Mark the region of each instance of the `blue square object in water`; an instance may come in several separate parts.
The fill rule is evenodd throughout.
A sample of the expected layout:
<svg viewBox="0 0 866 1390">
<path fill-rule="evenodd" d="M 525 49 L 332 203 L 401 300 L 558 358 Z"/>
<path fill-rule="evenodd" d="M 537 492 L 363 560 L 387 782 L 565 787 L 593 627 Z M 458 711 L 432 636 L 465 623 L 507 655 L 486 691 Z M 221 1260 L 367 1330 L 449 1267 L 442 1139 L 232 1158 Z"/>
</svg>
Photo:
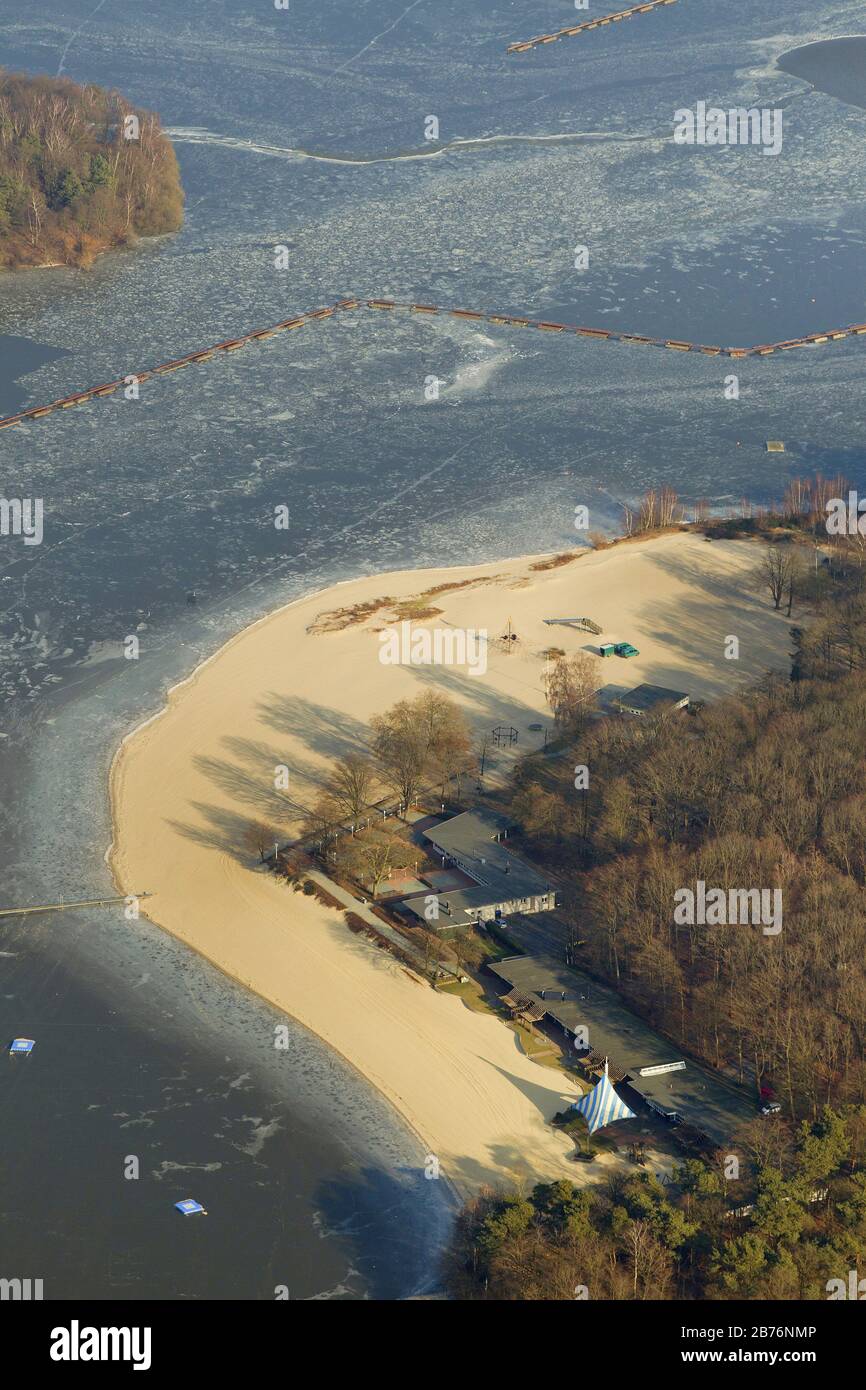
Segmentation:
<svg viewBox="0 0 866 1390">
<path fill-rule="evenodd" d="M 198 1213 L 207 1214 L 204 1208 L 200 1203 L 192 1199 L 185 1199 L 175 1203 L 176 1209 L 184 1215 L 194 1214 Z"/>
</svg>

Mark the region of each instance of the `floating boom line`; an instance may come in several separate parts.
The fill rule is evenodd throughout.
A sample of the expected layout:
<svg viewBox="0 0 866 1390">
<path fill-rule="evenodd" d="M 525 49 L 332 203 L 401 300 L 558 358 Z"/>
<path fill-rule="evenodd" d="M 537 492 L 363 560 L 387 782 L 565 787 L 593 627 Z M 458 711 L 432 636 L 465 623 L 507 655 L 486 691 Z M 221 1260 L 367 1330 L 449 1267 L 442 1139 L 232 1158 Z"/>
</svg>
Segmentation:
<svg viewBox="0 0 866 1390">
<path fill-rule="evenodd" d="M 269 339 L 283 332 L 295 331 L 340 313 L 355 311 L 405 312 L 419 316 L 438 316 L 505 327 L 530 329 L 537 332 L 569 334 L 593 341 L 657 347 L 675 351 L 739 359 L 816 346 L 847 338 L 866 335 L 866 323 L 809 334 L 795 339 L 748 347 L 726 347 L 700 344 L 689 341 L 651 337 L 611 330 L 562 323 L 510 314 L 386 299 L 343 298 L 332 304 L 298 315 L 269 327 L 257 329 L 141 371 L 127 373 L 121 377 L 0 419 L 0 430 L 22 424 L 114 393 L 133 381 L 138 383 L 210 360 L 220 353 L 231 353 L 258 341 Z"/>
<path fill-rule="evenodd" d="M 343 298 L 332 304 L 303 313 L 267 328 L 258 329 L 154 366 L 5 417 L 0 417 L 0 430 L 20 424 L 112 394 L 131 382 L 141 383 L 155 376 L 170 373 L 211 359 L 218 354 L 236 351 L 255 341 L 268 339 L 280 333 L 299 329 L 310 323 L 331 317 L 334 313 L 356 310 L 408 310 L 411 314 L 438 315 L 508 327 L 529 328 L 537 331 L 572 334 L 593 340 L 660 347 L 675 351 L 740 359 L 819 345 L 853 336 L 866 335 L 866 323 L 809 334 L 793 339 L 747 347 L 726 347 L 701 344 L 685 340 L 667 339 L 537 319 L 516 315 L 385 299 Z M 673 4 L 677 0 L 647 0 L 640 4 L 544 35 L 508 45 L 507 53 L 521 52 L 639 16 Z"/>
<path fill-rule="evenodd" d="M 642 15 L 647 14 L 659 8 L 673 4 L 677 0 L 646 0 L 646 2 L 617 12 L 562 29 L 553 33 L 539 36 L 525 41 L 518 41 L 509 45 L 506 51 L 511 54 L 527 51 L 566 38 L 621 22 Z"/>
</svg>

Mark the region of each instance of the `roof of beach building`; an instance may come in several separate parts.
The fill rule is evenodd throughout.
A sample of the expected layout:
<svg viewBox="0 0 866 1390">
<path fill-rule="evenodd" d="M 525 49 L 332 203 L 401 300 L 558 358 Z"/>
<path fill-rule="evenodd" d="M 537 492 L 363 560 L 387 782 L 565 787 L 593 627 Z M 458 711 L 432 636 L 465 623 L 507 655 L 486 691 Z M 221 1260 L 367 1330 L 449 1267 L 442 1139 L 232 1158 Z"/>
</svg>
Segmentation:
<svg viewBox="0 0 866 1390">
<path fill-rule="evenodd" d="M 542 1003 L 548 1016 L 572 1033 L 581 1025 L 587 1029 L 592 1052 L 609 1057 L 611 1075 L 622 1072 L 634 1092 L 665 1110 L 675 1110 L 683 1119 L 719 1143 L 729 1143 L 736 1130 L 755 1115 L 755 1103 L 748 1092 L 691 1059 L 684 1059 L 676 1044 L 668 1041 L 628 1010 L 614 990 L 560 963 L 544 957 L 523 956 L 488 962 L 488 968 L 515 990 Z M 641 1076 L 641 1070 L 684 1061 L 684 1069 Z"/>
<path fill-rule="evenodd" d="M 495 884 L 455 890 L 442 893 L 415 894 L 404 899 L 401 906 L 419 917 L 425 917 L 425 906 L 430 896 L 437 896 L 440 915 L 436 922 L 439 927 L 463 924 L 474 920 L 474 915 L 481 909 L 498 906 L 513 899 L 531 897 L 549 891 L 543 880 L 531 887 L 521 886 L 519 873 L 511 872 L 499 876 Z"/>
<path fill-rule="evenodd" d="M 467 905 L 472 906 L 530 896 L 548 891 L 549 883 L 541 874 L 509 851 L 497 836 L 505 833 L 511 823 L 507 817 L 499 813 L 485 810 L 464 812 L 424 832 L 425 838 L 443 854 L 453 859 L 470 875 L 489 890 L 484 900 L 472 898 Z M 469 897 L 478 890 L 468 889 L 461 893 L 442 895 L 449 898 Z"/>
<path fill-rule="evenodd" d="M 614 703 L 624 708 L 643 712 L 661 707 L 674 707 L 689 701 L 689 695 L 684 692 L 647 683 L 643 683 L 616 699 Z"/>
</svg>

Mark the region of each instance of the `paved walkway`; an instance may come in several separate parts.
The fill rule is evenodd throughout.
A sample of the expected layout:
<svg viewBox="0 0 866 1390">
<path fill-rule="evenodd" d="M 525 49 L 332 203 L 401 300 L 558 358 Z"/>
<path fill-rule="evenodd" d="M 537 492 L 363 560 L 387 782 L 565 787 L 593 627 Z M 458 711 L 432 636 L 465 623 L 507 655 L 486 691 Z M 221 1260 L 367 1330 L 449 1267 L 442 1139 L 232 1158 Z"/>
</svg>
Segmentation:
<svg viewBox="0 0 866 1390">
<path fill-rule="evenodd" d="M 316 883 L 343 905 L 371 926 L 380 935 L 418 962 L 424 974 L 424 958 L 408 940 L 384 921 L 359 899 L 318 870 L 310 870 L 304 875 Z M 444 962 L 438 960 L 437 965 L 445 973 L 458 979 L 458 972 Z"/>
</svg>

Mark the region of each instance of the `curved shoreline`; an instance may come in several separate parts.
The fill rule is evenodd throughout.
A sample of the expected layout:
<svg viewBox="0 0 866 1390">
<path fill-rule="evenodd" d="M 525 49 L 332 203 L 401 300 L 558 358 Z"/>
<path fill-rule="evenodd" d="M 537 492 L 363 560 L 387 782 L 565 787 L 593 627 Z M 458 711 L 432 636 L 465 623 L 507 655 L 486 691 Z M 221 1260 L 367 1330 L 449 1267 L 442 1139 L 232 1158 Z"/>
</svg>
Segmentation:
<svg viewBox="0 0 866 1390">
<path fill-rule="evenodd" d="M 844 57 L 852 51 L 863 60 L 866 56 L 866 34 L 852 35 L 837 35 L 830 38 L 815 40 L 787 50 L 776 57 L 776 65 L 780 70 L 809 84 L 811 90 L 830 96 L 844 104 L 866 111 L 866 75 L 836 72 L 830 77 L 821 70 L 821 60 L 829 56 Z M 802 58 L 791 65 L 789 60 Z M 815 72 L 815 59 L 819 70 Z"/>
<path fill-rule="evenodd" d="M 438 583 L 446 576 L 467 571 L 503 568 L 501 563 L 489 562 L 485 565 L 469 567 L 457 565 L 425 570 L 387 571 L 381 574 L 346 579 L 292 599 L 241 628 L 165 692 L 164 704 L 125 733 L 114 753 L 109 769 L 109 799 L 112 839 L 103 856 L 119 892 L 127 891 L 119 862 L 119 809 L 125 758 L 133 744 L 144 733 L 169 717 L 183 695 L 195 689 L 208 669 L 258 631 L 268 628 L 288 613 L 311 604 L 337 606 L 345 591 L 356 589 L 359 583 L 381 584 L 383 591 L 392 592 L 396 578 L 415 586 L 426 575 Z M 400 1123 L 412 1134 L 428 1154 L 436 1154 L 437 1144 L 417 1117 L 413 1105 L 381 1079 L 370 1075 L 349 1052 L 325 1032 L 319 1031 L 307 1018 L 244 975 L 230 969 L 182 931 L 161 920 L 150 899 L 140 909 L 142 915 L 214 966 L 230 979 L 254 993 L 270 1007 L 286 1014 L 326 1045 L 389 1105 Z M 348 944 L 355 942 L 345 926 L 343 915 L 310 903 L 308 899 L 293 894 L 286 901 L 290 907 L 300 906 L 335 919 Z M 470 1195 L 474 1189 L 443 1170 L 440 1175 L 457 1206 Z M 524 557 L 526 563 L 549 558 L 550 551 L 540 555 Z M 499 1020 L 485 1019 L 499 1030 Z M 363 945 L 365 949 L 381 954 L 376 947 Z M 557 1135 L 564 1148 L 569 1145 Z"/>
<path fill-rule="evenodd" d="M 338 581 L 291 600 L 241 628 L 195 666 L 189 674 L 167 688 L 161 708 L 147 716 L 124 734 L 113 754 L 109 770 L 109 809 L 111 828 L 111 840 L 104 853 L 104 861 L 109 869 L 113 882 L 120 892 L 126 891 L 121 884 L 115 860 L 118 835 L 117 814 L 117 783 L 126 745 L 158 720 L 170 714 L 172 702 L 185 688 L 193 685 L 201 673 L 221 656 L 227 649 L 240 641 L 254 629 L 268 623 L 286 611 L 306 602 L 338 592 L 342 587 L 354 587 L 358 582 L 358 577 Z M 331 1049 L 366 1085 L 371 1086 L 389 1106 L 398 1120 L 429 1153 L 430 1147 L 428 1139 L 415 1124 L 414 1119 L 388 1092 L 375 1085 L 346 1052 L 341 1051 L 289 1011 L 283 1009 L 298 1024 Z M 276 1009 L 282 1007 L 265 993 L 258 992 L 249 981 L 227 971 L 202 950 L 191 944 L 185 936 L 172 931 L 144 908 L 142 915 L 223 973 L 227 978 L 249 990 L 270 1007 Z M 467 1194 L 446 1174 L 441 1174 L 456 1206 L 461 1205 Z M 423 570 L 383 572 L 383 581 L 395 574 L 421 575 Z M 437 569 L 436 574 L 466 568 L 456 565 Z M 547 558 L 551 552 L 546 552 L 541 555 L 526 557 L 530 560 Z"/>
<path fill-rule="evenodd" d="M 193 683 L 199 674 L 238 641 L 257 628 L 268 623 L 290 609 L 337 591 L 342 587 L 357 585 L 361 579 L 381 578 L 383 582 L 393 575 L 420 575 L 426 572 L 437 573 L 468 568 L 465 565 L 438 566 L 430 571 L 418 570 L 384 571 L 379 575 L 358 576 L 338 581 L 289 600 L 241 627 L 194 667 L 190 673 L 168 687 L 164 695 L 161 707 L 142 719 L 123 735 L 111 761 L 109 773 L 109 791 L 112 831 L 112 840 L 105 852 L 104 859 L 110 867 L 116 834 L 114 787 L 115 767 L 126 743 L 162 716 L 168 714 L 175 694 Z M 520 557 L 528 561 L 547 558 L 554 552 L 544 552 L 536 556 Z M 488 562 L 492 565 L 503 562 Z"/>
<path fill-rule="evenodd" d="M 704 677 L 692 670 L 691 694 L 712 696 L 787 658 L 787 623 L 742 592 L 744 575 L 756 561 L 749 542 L 707 542 L 695 533 L 679 533 L 574 556 L 581 561 L 532 571 L 541 557 L 435 569 L 394 571 L 338 583 L 288 602 L 238 632 L 167 692 L 164 705 L 124 736 L 112 760 L 109 779 L 113 838 L 106 857 L 118 888 L 154 891 L 144 915 L 321 1039 L 387 1099 L 461 1197 L 489 1184 L 556 1177 L 590 1180 L 565 1160 L 570 1144 L 548 1122 L 578 1091 L 566 1074 L 531 1061 L 499 1018 L 468 1010 L 457 997 L 429 990 L 387 955 L 347 929 L 342 915 L 284 887 L 268 873 L 255 873 L 240 854 L 244 803 L 261 795 L 266 806 L 274 763 L 290 765 L 293 797 L 308 805 L 309 789 L 342 745 L 359 747 L 370 715 L 418 690 L 418 669 L 384 666 L 377 660 L 383 609 L 328 631 L 309 631 L 324 610 L 416 598 L 441 584 L 454 587 L 434 598 L 446 624 L 486 627 L 493 634 L 512 612 L 526 644 L 506 660 L 493 655 L 483 680 L 431 667 L 425 679 L 440 679 L 476 722 L 503 719 L 525 729 L 545 715 L 538 642 L 551 641 L 541 615 L 585 609 L 638 641 L 642 655 L 618 676 L 675 683 L 677 666 L 696 666 L 680 635 L 690 629 L 706 648 Z M 753 665 L 718 662 L 721 640 L 743 609 L 756 640 Z M 657 634 L 659 606 L 667 613 L 678 647 Z M 578 634 L 559 627 L 554 640 L 575 648 Z"/>
</svg>

